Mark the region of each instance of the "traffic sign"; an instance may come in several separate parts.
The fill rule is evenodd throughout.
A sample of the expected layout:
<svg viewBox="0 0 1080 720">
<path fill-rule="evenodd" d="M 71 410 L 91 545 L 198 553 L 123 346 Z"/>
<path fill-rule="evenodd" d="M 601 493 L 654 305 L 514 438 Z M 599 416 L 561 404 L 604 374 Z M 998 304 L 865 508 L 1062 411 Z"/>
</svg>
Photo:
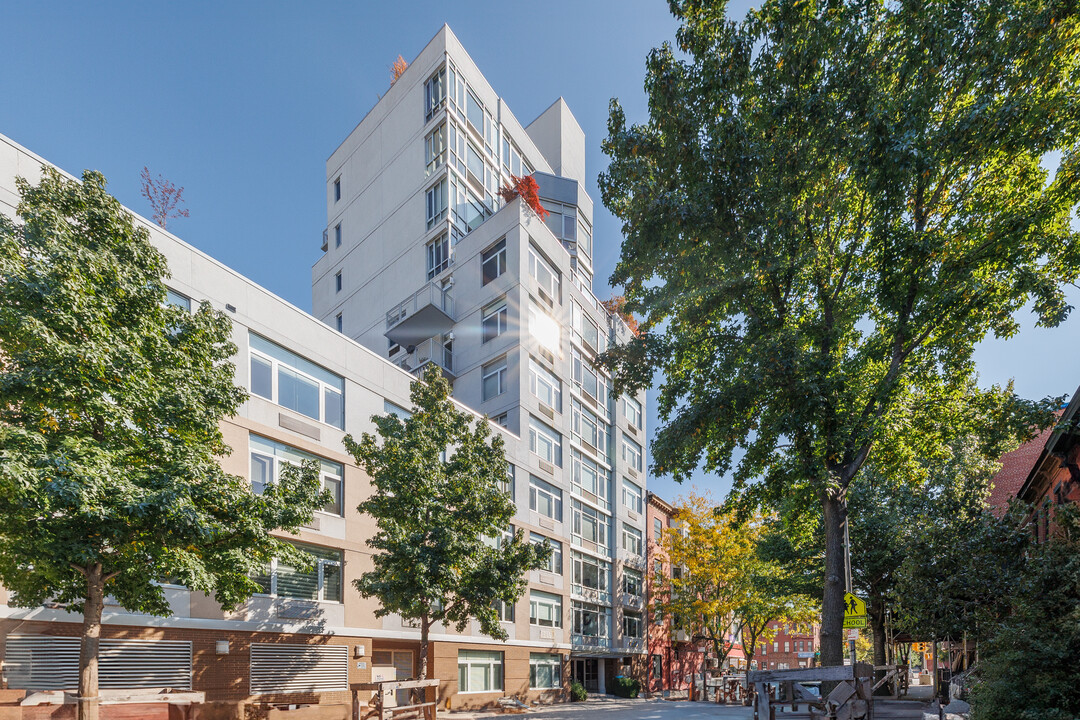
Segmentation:
<svg viewBox="0 0 1080 720">
<path fill-rule="evenodd" d="M 846 592 L 844 597 L 845 603 L 845 611 L 843 629 L 858 628 L 865 628 L 867 625 L 867 613 L 865 600 L 859 598 L 851 593 Z"/>
</svg>

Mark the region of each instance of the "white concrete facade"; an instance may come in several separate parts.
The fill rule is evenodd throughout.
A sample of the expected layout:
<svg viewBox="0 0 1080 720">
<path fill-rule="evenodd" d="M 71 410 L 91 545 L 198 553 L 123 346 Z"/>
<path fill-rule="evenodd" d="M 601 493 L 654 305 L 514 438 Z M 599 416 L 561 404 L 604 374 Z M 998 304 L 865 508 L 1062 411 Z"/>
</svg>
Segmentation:
<svg viewBox="0 0 1080 720">
<path fill-rule="evenodd" d="M 563 596 L 563 633 L 554 633 L 574 648 L 574 657 L 624 657 L 644 653 L 644 641 L 624 633 L 646 635 L 643 599 L 624 591 L 624 575 L 645 573 L 642 545 L 645 537 L 645 397 L 613 399 L 608 375 L 589 366 L 609 342 L 626 342 L 630 332 L 623 321 L 606 310 L 592 292 L 592 201 L 585 191 L 585 136 L 562 97 L 525 128 L 487 81 L 446 25 L 327 160 L 327 228 L 322 256 L 312 271 L 313 314 L 388 359 L 413 371 L 435 361 L 453 381 L 455 398 L 520 435 L 527 452 L 517 479 L 520 528 L 562 542 L 565 565 L 549 587 Z M 544 223 L 519 199 L 504 205 L 496 193 L 512 175 L 535 174 L 544 206 L 553 213 Z M 553 518 L 537 512 L 536 488 L 554 488 L 561 498 L 561 515 Z M 555 432 L 561 444 L 561 460 L 554 462 L 545 448 L 537 452 L 537 423 Z M 577 567 L 582 562 L 601 565 L 607 580 L 582 580 L 591 573 Z M 558 403 L 547 389 L 534 390 L 540 374 L 559 386 Z M 581 480 L 596 470 L 602 478 L 597 485 Z M 503 244 L 505 270 L 492 257 Z M 495 311 L 505 302 L 505 332 Z M 600 526 L 601 541 L 594 541 L 593 522 Z M 599 631 L 588 617 L 600 617 Z M 502 383 L 495 378 L 504 363 Z"/>
</svg>

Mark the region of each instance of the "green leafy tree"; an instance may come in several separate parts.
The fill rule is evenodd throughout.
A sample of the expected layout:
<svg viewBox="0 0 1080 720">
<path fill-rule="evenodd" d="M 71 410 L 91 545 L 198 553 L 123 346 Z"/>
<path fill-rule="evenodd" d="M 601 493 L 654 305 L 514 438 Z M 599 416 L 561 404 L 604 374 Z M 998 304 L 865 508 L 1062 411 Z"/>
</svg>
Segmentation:
<svg viewBox="0 0 1080 720">
<path fill-rule="evenodd" d="M 1011 611 L 987 642 L 980 644 L 979 678 L 972 691 L 972 720 L 1073 720 L 1080 715 L 1080 563 L 1080 517 L 1075 506 L 1058 506 L 1055 518 L 1064 531 L 1032 550 L 1023 572 L 1022 581 L 1010 599 Z"/>
<path fill-rule="evenodd" d="M 359 442 L 346 435 L 345 446 L 371 477 L 375 491 L 358 509 L 376 519 L 377 531 L 366 543 L 376 551 L 373 569 L 354 582 L 363 597 L 376 597 L 381 604 L 375 615 L 382 617 L 393 613 L 420 623 L 420 679 L 427 678 L 429 631 L 435 623 L 454 624 L 460 632 L 474 618 L 484 634 L 505 641 L 507 634 L 500 625 L 496 604 L 514 604 L 525 591 L 527 571 L 541 567 L 552 549 L 530 543 L 521 529 L 510 538 L 505 535 L 516 507 L 501 487 L 508 475 L 502 437 L 492 436 L 489 423 L 457 408 L 450 398 L 450 387 L 438 368 L 432 364 L 421 380 L 412 383 L 411 398 L 414 408 L 409 418 L 391 414 L 372 417 L 377 433 L 363 433 Z"/>
<path fill-rule="evenodd" d="M 252 493 L 247 480 L 223 473 L 218 458 L 229 452 L 218 426 L 246 397 L 233 383 L 231 321 L 205 303 L 194 313 L 166 304 L 166 262 L 147 234 L 106 190 L 104 176 L 87 170 L 80 184 L 47 167 L 38 186 L 19 179 L 18 221 L 0 216 L 0 470 L 0 579 L 12 592 L 12 603 L 30 608 L 50 599 L 83 614 L 79 688 L 79 718 L 90 720 L 98 716 L 98 651 L 103 604 L 106 594 L 127 610 L 167 616 L 171 611 L 158 581 L 169 577 L 211 595 L 228 610 L 258 589 L 252 579 L 275 555 L 305 564 L 293 545 L 267 535 L 275 529 L 296 530 L 324 502 L 315 468 L 289 473 L 259 496 Z"/>
<path fill-rule="evenodd" d="M 1078 277 L 1078 239 L 1068 222 L 1080 196 L 1078 24 L 1075 6 L 1043 0 L 944 3 L 886 2 L 882 0 L 767 0 L 740 22 L 728 22 L 722 0 L 672 0 L 680 55 L 668 44 L 649 53 L 645 83 L 650 115 L 643 124 L 629 125 L 619 104 L 613 101 L 604 149 L 612 161 L 599 181 L 605 205 L 621 220 L 625 241 L 611 283 L 625 287 L 626 309 L 642 318 L 639 336 L 605 354 L 620 389 L 647 387 L 658 370 L 666 375 L 657 400 L 662 423 L 652 446 L 655 473 L 684 478 L 700 467 L 719 474 L 734 468 L 735 496 L 749 506 L 797 496 L 820 507 L 824 521 L 824 579 L 821 640 L 824 665 L 842 662 L 843 536 L 848 488 L 869 456 L 882 448 L 907 461 L 941 451 L 940 428 L 964 422 L 946 398 L 969 391 L 974 346 L 988 336 L 1009 337 L 1019 328 L 1013 314 L 1030 304 L 1041 326 L 1057 326 L 1070 312 L 1061 288 Z M 1064 154 L 1052 178 L 1040 163 L 1055 150 Z M 914 406 L 922 418 L 912 426 L 898 404 Z"/>
</svg>

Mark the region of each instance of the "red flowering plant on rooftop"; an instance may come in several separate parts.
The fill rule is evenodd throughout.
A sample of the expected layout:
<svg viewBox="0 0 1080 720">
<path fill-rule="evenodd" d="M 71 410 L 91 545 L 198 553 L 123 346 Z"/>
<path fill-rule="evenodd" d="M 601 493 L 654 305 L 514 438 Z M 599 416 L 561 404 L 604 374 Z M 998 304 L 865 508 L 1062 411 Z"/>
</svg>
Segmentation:
<svg viewBox="0 0 1080 720">
<path fill-rule="evenodd" d="M 625 296 L 621 295 L 615 295 L 609 300 L 600 302 L 608 312 L 619 316 L 626 324 L 631 332 L 637 337 L 640 333 L 639 324 L 636 318 L 625 307 L 627 302 Z"/>
<path fill-rule="evenodd" d="M 538 185 L 533 176 L 520 176 L 510 175 L 511 182 L 498 191 L 499 196 L 508 203 L 514 199 L 520 197 L 530 210 L 541 220 L 545 220 L 550 213 L 541 204 L 538 194 L 539 190 Z"/>
</svg>

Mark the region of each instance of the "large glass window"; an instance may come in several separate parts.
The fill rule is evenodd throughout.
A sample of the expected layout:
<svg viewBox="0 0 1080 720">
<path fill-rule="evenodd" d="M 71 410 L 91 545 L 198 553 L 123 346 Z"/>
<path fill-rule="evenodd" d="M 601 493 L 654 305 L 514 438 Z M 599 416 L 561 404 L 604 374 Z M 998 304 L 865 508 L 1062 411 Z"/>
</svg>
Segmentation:
<svg viewBox="0 0 1080 720">
<path fill-rule="evenodd" d="M 562 628 L 562 598 L 558 595 L 532 590 L 530 594 L 530 624 L 543 627 Z"/>
<path fill-rule="evenodd" d="M 663 528 L 662 520 L 658 518 L 654 518 L 654 539 L 656 542 L 660 542 Z"/>
<path fill-rule="evenodd" d="M 640 571 L 627 567 L 623 567 L 623 583 L 622 588 L 624 593 L 631 597 L 642 597 L 644 590 L 644 582 L 643 575 Z"/>
<path fill-rule="evenodd" d="M 643 505 L 643 493 L 641 488 L 636 484 L 624 478 L 622 492 L 622 503 L 628 510 L 641 514 Z"/>
<path fill-rule="evenodd" d="M 638 529 L 623 523 L 622 530 L 622 546 L 624 550 L 633 555 L 639 556 L 643 556 L 642 539 L 642 532 Z"/>
<path fill-rule="evenodd" d="M 623 412 L 626 419 L 631 426 L 638 429 L 642 428 L 642 408 L 640 403 L 635 399 L 628 396 L 623 396 Z"/>
<path fill-rule="evenodd" d="M 342 576 L 341 571 L 342 559 L 340 550 L 299 543 L 293 543 L 296 547 L 313 556 L 311 570 L 302 571 L 288 566 L 275 559 L 264 574 L 253 578 L 256 583 L 260 585 L 264 593 L 279 597 L 336 602 L 342 602 Z"/>
<path fill-rule="evenodd" d="M 545 545 L 551 548 L 552 552 L 545 566 L 539 569 L 561 575 L 562 573 L 562 543 L 534 532 L 530 534 L 530 540 L 533 544 L 540 545 Z"/>
<path fill-rule="evenodd" d="M 437 171 L 440 167 L 446 163 L 447 147 L 447 128 L 446 123 L 443 123 L 425 138 L 425 153 L 426 175 L 430 175 Z"/>
<path fill-rule="evenodd" d="M 561 412 L 561 405 L 562 391 L 561 382 L 556 376 L 531 357 L 529 362 L 530 374 L 530 390 L 541 402 L 556 411 Z"/>
<path fill-rule="evenodd" d="M 530 415 L 529 430 L 530 450 L 543 460 L 558 467 L 562 467 L 562 435 Z"/>
<path fill-rule="evenodd" d="M 427 244 L 426 248 L 427 270 L 427 278 L 430 280 L 436 276 L 449 268 L 451 255 L 449 237 L 448 233 L 443 233 Z"/>
<path fill-rule="evenodd" d="M 324 488 L 330 492 L 333 498 L 322 510 L 338 516 L 343 514 L 343 465 L 332 462 L 284 444 L 252 434 L 249 438 L 250 462 L 250 479 L 254 493 L 260 494 L 267 485 L 276 481 L 280 476 L 282 463 L 298 465 L 307 459 L 318 462 Z"/>
<path fill-rule="evenodd" d="M 610 532 L 610 520 L 607 515 L 595 509 L 576 500 L 572 500 L 572 540 L 574 544 L 601 551 L 607 551 Z"/>
<path fill-rule="evenodd" d="M 557 654 L 539 653 L 530 653 L 530 689 L 556 689 L 562 687 L 561 657 Z"/>
<path fill-rule="evenodd" d="M 572 468 L 571 479 L 572 485 L 576 492 L 606 509 L 610 509 L 609 494 L 609 484 L 607 471 L 599 466 L 596 462 L 577 450 L 572 450 Z"/>
<path fill-rule="evenodd" d="M 483 285 L 487 284 L 503 274 L 506 270 L 507 266 L 506 253 L 506 241 L 503 239 L 482 253 L 482 267 Z"/>
<path fill-rule="evenodd" d="M 500 300 L 484 308 L 482 312 L 482 342 L 487 342 L 496 338 L 505 332 L 507 328 L 508 308 L 505 300 Z"/>
<path fill-rule="evenodd" d="M 558 321 L 530 300 L 529 305 L 529 329 L 532 336 L 540 345 L 544 349 L 555 355 L 559 354 L 559 346 L 561 331 Z"/>
<path fill-rule="evenodd" d="M 550 305 L 559 299 L 559 274 L 545 258 L 541 256 L 537 250 L 530 245 L 529 250 L 529 273 L 536 281 L 539 287 L 541 297 Z"/>
<path fill-rule="evenodd" d="M 592 639 L 595 643 L 610 637 L 610 626 L 611 612 L 610 608 L 577 601 L 573 601 L 572 607 L 573 617 L 573 633 Z"/>
<path fill-rule="evenodd" d="M 561 522 L 563 517 L 562 492 L 559 488 L 534 476 L 530 476 L 530 509 L 540 514 L 555 520 Z"/>
<path fill-rule="evenodd" d="M 640 445 L 623 434 L 622 441 L 622 459 L 632 468 L 638 471 L 642 471 L 642 449 Z"/>
<path fill-rule="evenodd" d="M 344 426 L 344 379 L 266 339 L 253 333 L 249 333 L 251 382 L 250 392 L 309 417 L 340 428 Z"/>
<path fill-rule="evenodd" d="M 623 633 L 625 638 L 635 639 L 643 637 L 643 626 L 642 617 L 640 613 L 624 610 L 623 615 Z"/>
<path fill-rule="evenodd" d="M 445 177 L 426 191 L 426 216 L 427 228 L 430 229 L 439 221 L 446 217 L 447 209 L 447 191 L 448 185 Z"/>
<path fill-rule="evenodd" d="M 499 652 L 472 650 L 458 650 L 458 692 L 484 692 L 503 691 L 503 653 Z"/>
<path fill-rule="evenodd" d="M 191 299 L 175 291 L 170 288 L 166 288 L 166 304 L 179 307 L 190 312 L 191 310 Z"/>
<path fill-rule="evenodd" d="M 482 398 L 484 402 L 504 393 L 506 389 L 506 382 L 507 364 L 506 357 L 502 357 L 482 366 Z"/>
<path fill-rule="evenodd" d="M 601 405 L 605 405 L 607 400 L 607 386 L 606 379 L 598 373 L 588 360 L 584 358 L 578 349 L 573 347 L 571 352 L 572 368 L 572 378 L 575 384 L 582 393 L 593 399 Z"/>
<path fill-rule="evenodd" d="M 433 115 L 442 105 L 446 98 L 446 68 L 442 67 L 425 82 L 425 121 L 430 119 Z"/>
<path fill-rule="evenodd" d="M 597 415 L 584 406 L 577 400 L 572 400 L 572 432 L 577 439 L 601 453 L 606 453 L 608 443 L 607 438 L 608 433 L 606 424 L 601 421 Z"/>
<path fill-rule="evenodd" d="M 602 595 L 610 591 L 611 566 L 608 562 L 574 551 L 572 555 L 574 592 L 581 595 L 585 590 L 593 591 Z"/>
</svg>

